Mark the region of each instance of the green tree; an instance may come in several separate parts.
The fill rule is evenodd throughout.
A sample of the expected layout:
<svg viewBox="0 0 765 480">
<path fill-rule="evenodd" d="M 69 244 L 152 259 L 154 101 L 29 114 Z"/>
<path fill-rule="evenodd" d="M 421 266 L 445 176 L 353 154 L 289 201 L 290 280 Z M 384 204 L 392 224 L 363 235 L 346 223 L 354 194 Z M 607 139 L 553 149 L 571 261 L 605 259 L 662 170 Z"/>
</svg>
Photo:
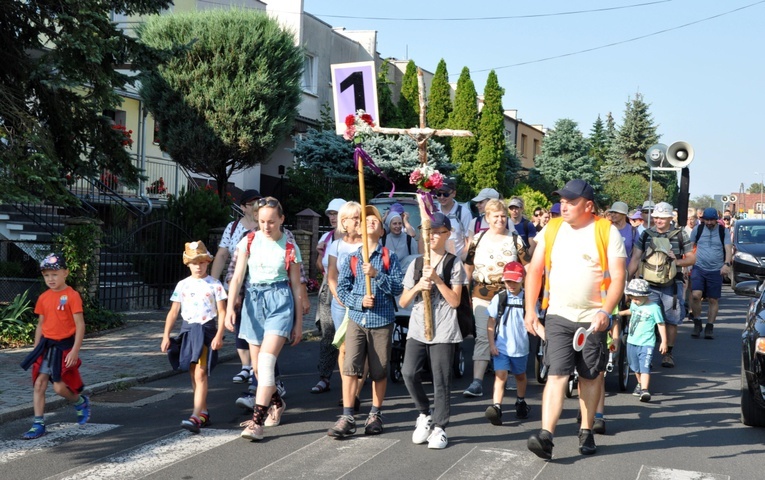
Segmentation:
<svg viewBox="0 0 765 480">
<path fill-rule="evenodd" d="M 399 115 L 403 128 L 411 128 L 419 125 L 419 92 L 417 76 L 417 68 L 414 61 L 410 60 L 407 64 L 405 72 L 402 81 L 401 91 L 398 104 Z"/>
<path fill-rule="evenodd" d="M 427 122 L 429 127 L 436 129 L 440 129 L 447 128 L 449 121 L 449 117 L 452 111 L 451 89 L 449 85 L 447 68 L 445 60 L 441 59 L 438 64 L 431 84 L 430 93 L 427 106 Z"/>
<path fill-rule="evenodd" d="M 140 173 L 123 146 L 124 135 L 114 129 L 102 112 L 118 108 L 121 100 L 115 91 L 124 89 L 136 79 L 126 72 L 117 69 L 117 65 L 132 65 L 135 69 L 158 58 L 110 21 L 111 12 L 142 15 L 156 13 L 172 4 L 170 0 L 113 0 L 108 2 L 88 0 L 54 2 L 37 0 L 3 2 L 0 11 L 0 34 L 3 47 L 0 51 L 0 159 L 0 201 L 47 199 L 56 202 L 66 201 L 66 176 L 97 176 L 101 170 L 108 169 L 129 184 L 136 184 Z"/>
<path fill-rule="evenodd" d="M 596 171 L 599 171 L 602 165 L 604 164 L 610 141 L 606 127 L 599 114 L 591 130 L 589 138 L 590 148 L 590 155 L 594 160 L 594 164 Z"/>
<path fill-rule="evenodd" d="M 505 134 L 502 98 L 504 91 L 499 85 L 496 73 L 493 69 L 488 76 L 484 91 L 484 101 L 480 116 L 478 131 L 478 152 L 469 178 L 465 179 L 471 188 L 471 193 L 477 193 L 483 188 L 492 188 L 504 190 L 506 175 L 505 153 L 507 146 Z"/>
<path fill-rule="evenodd" d="M 377 91 L 379 111 L 379 117 L 378 125 L 385 127 L 398 128 L 406 128 L 400 124 L 400 118 L 397 107 L 392 100 L 392 93 L 390 87 L 394 82 L 390 81 L 388 77 L 389 73 L 390 65 L 389 59 L 385 59 L 382 64 L 380 70 L 377 75 Z"/>
<path fill-rule="evenodd" d="M 178 163 L 191 171 L 210 175 L 218 181 L 220 198 L 225 197 L 228 178 L 235 172 L 249 168 L 266 161 L 291 130 L 301 96 L 300 84 L 303 56 L 291 33 L 283 29 L 276 20 L 259 11 L 239 9 L 214 10 L 149 18 L 139 29 L 139 38 L 147 45 L 160 49 L 189 44 L 188 50 L 163 64 L 143 70 L 141 94 L 147 106 L 161 126 L 161 146 Z"/>
<path fill-rule="evenodd" d="M 702 195 L 694 198 L 689 202 L 689 207 L 692 208 L 701 209 L 713 206 L 717 203 L 712 196 L 708 195 Z M 754 193 L 753 191 L 749 193 Z"/>
<path fill-rule="evenodd" d="M 353 145 L 342 137 L 336 134 L 334 130 L 327 130 L 319 131 L 309 128 L 305 134 L 295 138 L 295 146 L 291 151 L 295 158 L 295 162 L 311 171 L 323 173 L 328 178 L 335 178 L 345 181 L 355 181 L 357 176 L 353 166 Z"/>
<path fill-rule="evenodd" d="M 604 191 L 608 198 L 607 202 L 602 205 L 606 206 L 616 201 L 622 201 L 633 207 L 642 206 L 643 202 L 648 199 L 649 182 L 645 178 L 638 174 L 628 174 L 619 178 L 619 182 L 608 182 L 603 185 Z M 653 185 L 652 198 L 655 203 L 662 201 L 668 201 L 667 193 L 661 185 L 656 183 Z"/>
<path fill-rule="evenodd" d="M 477 93 L 468 68 L 463 66 L 457 85 L 455 96 L 454 108 L 450 116 L 449 125 L 451 129 L 470 130 L 475 136 L 478 131 L 478 118 Z M 470 180 L 478 149 L 477 136 L 471 137 L 455 137 L 451 139 L 451 160 L 457 167 L 459 176 L 464 180 L 458 184 L 458 197 L 465 198 L 471 190 L 468 186 L 473 184 Z"/>
<path fill-rule="evenodd" d="M 747 190 L 747 193 L 760 193 L 763 191 L 762 188 L 763 187 L 762 183 L 757 182 L 759 183 L 755 183 L 751 184 Z"/>
</svg>

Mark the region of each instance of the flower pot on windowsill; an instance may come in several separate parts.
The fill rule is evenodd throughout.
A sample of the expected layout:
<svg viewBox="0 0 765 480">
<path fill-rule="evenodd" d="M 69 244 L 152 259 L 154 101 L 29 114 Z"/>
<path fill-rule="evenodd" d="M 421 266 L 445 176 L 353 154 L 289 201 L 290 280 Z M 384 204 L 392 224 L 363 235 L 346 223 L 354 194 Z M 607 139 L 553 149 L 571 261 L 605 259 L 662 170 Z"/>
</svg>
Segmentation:
<svg viewBox="0 0 765 480">
<path fill-rule="evenodd" d="M 165 193 L 158 193 L 148 192 L 147 195 L 148 198 L 153 199 L 165 199 L 167 198 L 167 194 Z"/>
</svg>

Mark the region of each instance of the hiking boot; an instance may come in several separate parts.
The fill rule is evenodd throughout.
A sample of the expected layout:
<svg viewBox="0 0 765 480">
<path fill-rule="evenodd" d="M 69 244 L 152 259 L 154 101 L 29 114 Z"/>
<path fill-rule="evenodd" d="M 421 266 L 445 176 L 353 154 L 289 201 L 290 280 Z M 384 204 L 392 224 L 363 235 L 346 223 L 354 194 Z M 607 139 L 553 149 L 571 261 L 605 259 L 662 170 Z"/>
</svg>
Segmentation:
<svg viewBox="0 0 765 480">
<path fill-rule="evenodd" d="M 251 440 L 263 440 L 263 425 L 256 424 L 253 420 L 249 420 L 241 423 L 240 424 L 241 427 L 245 427 L 240 436 L 243 438 Z"/>
<path fill-rule="evenodd" d="M 281 418 L 286 408 L 286 402 L 282 399 L 281 403 L 281 407 L 276 407 L 275 405 L 271 405 L 269 409 L 268 414 L 264 422 L 264 426 L 268 427 L 275 426 L 279 426 Z"/>
<path fill-rule="evenodd" d="M 669 368 L 673 368 L 675 365 L 672 354 L 668 353 L 662 357 L 662 367 Z"/>
<path fill-rule="evenodd" d="M 496 405 L 491 405 L 486 409 L 485 413 L 485 417 L 489 420 L 492 425 L 498 426 L 502 426 L 502 412 L 500 408 Z"/>
<path fill-rule="evenodd" d="M 46 434 L 46 429 L 45 424 L 35 422 L 29 430 L 22 435 L 22 439 L 29 440 L 36 439 L 41 437 Z"/>
<path fill-rule="evenodd" d="M 237 407 L 239 407 L 249 411 L 254 411 L 255 405 L 255 395 L 251 394 L 241 395 L 235 402 Z"/>
<path fill-rule="evenodd" d="M 436 427 L 433 431 L 428 438 L 428 449 L 443 449 L 447 446 L 448 442 L 448 438 L 446 433 L 441 427 Z"/>
<path fill-rule="evenodd" d="M 529 417 L 530 408 L 524 400 L 520 401 L 516 401 L 515 405 L 516 411 L 516 417 L 520 419 L 525 419 Z"/>
<path fill-rule="evenodd" d="M 412 435 L 412 442 L 415 444 L 422 444 L 428 441 L 428 439 L 432 432 L 432 419 L 430 415 L 420 414 L 416 421 L 416 425 L 415 430 Z"/>
<path fill-rule="evenodd" d="M 702 330 L 702 324 L 701 320 L 693 319 L 693 325 L 694 323 L 693 329 L 693 333 L 692 331 L 691 336 L 694 338 L 699 338 Z"/>
<path fill-rule="evenodd" d="M 707 339 L 714 339 L 713 330 L 714 325 L 709 323 L 705 326 L 704 333 L 704 338 Z"/>
<path fill-rule="evenodd" d="M 483 395 L 482 384 L 480 380 L 474 379 L 467 389 L 463 393 L 464 396 L 469 397 L 479 397 Z"/>
<path fill-rule="evenodd" d="M 592 431 L 595 433 L 600 434 L 605 434 L 606 430 L 606 423 L 604 418 L 599 418 L 597 417 L 594 419 Z"/>
<path fill-rule="evenodd" d="M 370 413 L 365 423 L 365 435 L 378 435 L 383 433 L 383 425 L 381 413 L 377 412 L 378 413 Z"/>
<path fill-rule="evenodd" d="M 91 415 L 91 407 L 90 402 L 88 396 L 82 395 L 83 402 L 80 406 L 76 405 L 74 407 L 77 412 L 77 423 L 80 425 L 85 425 L 88 421 Z"/>
<path fill-rule="evenodd" d="M 651 398 L 651 394 L 646 390 L 643 390 L 640 396 L 640 401 L 645 403 L 650 402 Z"/>
<path fill-rule="evenodd" d="M 188 420 L 183 420 L 180 425 L 183 428 L 191 432 L 192 433 L 196 434 L 200 433 L 200 430 L 202 426 L 201 420 L 197 417 L 192 415 Z"/>
<path fill-rule="evenodd" d="M 595 446 L 593 431 L 585 429 L 581 429 L 579 432 L 579 450 L 581 454 L 586 455 L 591 455 L 596 453 L 597 449 L 596 444 Z"/>
<path fill-rule="evenodd" d="M 356 425 L 355 420 L 352 416 L 346 415 L 341 415 L 338 420 L 328 431 L 328 436 L 339 438 L 344 438 L 351 435 L 355 434 L 356 430 Z"/>
<path fill-rule="evenodd" d="M 540 430 L 539 433 L 532 434 L 527 441 L 527 448 L 533 453 L 539 457 L 545 459 L 551 459 L 554 445 L 551 439 L 551 434 L 545 430 Z"/>
<path fill-rule="evenodd" d="M 632 394 L 634 394 L 632 395 L 638 397 L 640 396 L 642 391 L 641 387 L 642 386 L 638 383 L 635 388 Z"/>
</svg>

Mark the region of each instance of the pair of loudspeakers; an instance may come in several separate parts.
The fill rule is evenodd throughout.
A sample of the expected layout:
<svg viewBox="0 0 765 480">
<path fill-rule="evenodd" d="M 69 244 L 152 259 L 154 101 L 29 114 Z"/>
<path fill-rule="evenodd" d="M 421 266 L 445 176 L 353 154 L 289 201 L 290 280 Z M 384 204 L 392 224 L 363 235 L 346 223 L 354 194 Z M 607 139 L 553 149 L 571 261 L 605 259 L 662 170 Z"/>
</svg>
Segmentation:
<svg viewBox="0 0 765 480">
<path fill-rule="evenodd" d="M 650 168 L 685 168 L 694 160 L 694 148 L 687 142 L 680 141 L 672 143 L 669 147 L 663 144 L 657 144 L 649 148 L 645 156 L 647 162 Z"/>
<path fill-rule="evenodd" d="M 734 203 L 737 201 L 737 197 L 736 195 L 732 195 L 728 196 L 723 195 L 720 200 L 724 203 Z"/>
</svg>

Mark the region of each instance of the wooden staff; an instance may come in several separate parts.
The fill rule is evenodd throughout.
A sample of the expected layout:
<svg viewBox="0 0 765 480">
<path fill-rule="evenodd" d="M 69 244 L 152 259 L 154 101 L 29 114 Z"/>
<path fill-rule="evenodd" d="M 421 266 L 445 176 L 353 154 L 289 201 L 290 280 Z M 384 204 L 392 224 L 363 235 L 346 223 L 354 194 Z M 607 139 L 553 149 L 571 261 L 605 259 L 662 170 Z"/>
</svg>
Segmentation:
<svg viewBox="0 0 765 480">
<path fill-rule="evenodd" d="M 369 262 L 369 256 L 368 235 L 366 225 L 366 213 L 365 184 L 364 174 L 363 172 L 364 162 L 360 155 L 357 160 L 359 191 L 361 209 L 360 218 L 362 237 L 362 249 L 363 261 L 365 264 Z M 371 295 L 372 291 L 371 282 L 371 277 L 365 274 L 366 295 Z"/>
</svg>

